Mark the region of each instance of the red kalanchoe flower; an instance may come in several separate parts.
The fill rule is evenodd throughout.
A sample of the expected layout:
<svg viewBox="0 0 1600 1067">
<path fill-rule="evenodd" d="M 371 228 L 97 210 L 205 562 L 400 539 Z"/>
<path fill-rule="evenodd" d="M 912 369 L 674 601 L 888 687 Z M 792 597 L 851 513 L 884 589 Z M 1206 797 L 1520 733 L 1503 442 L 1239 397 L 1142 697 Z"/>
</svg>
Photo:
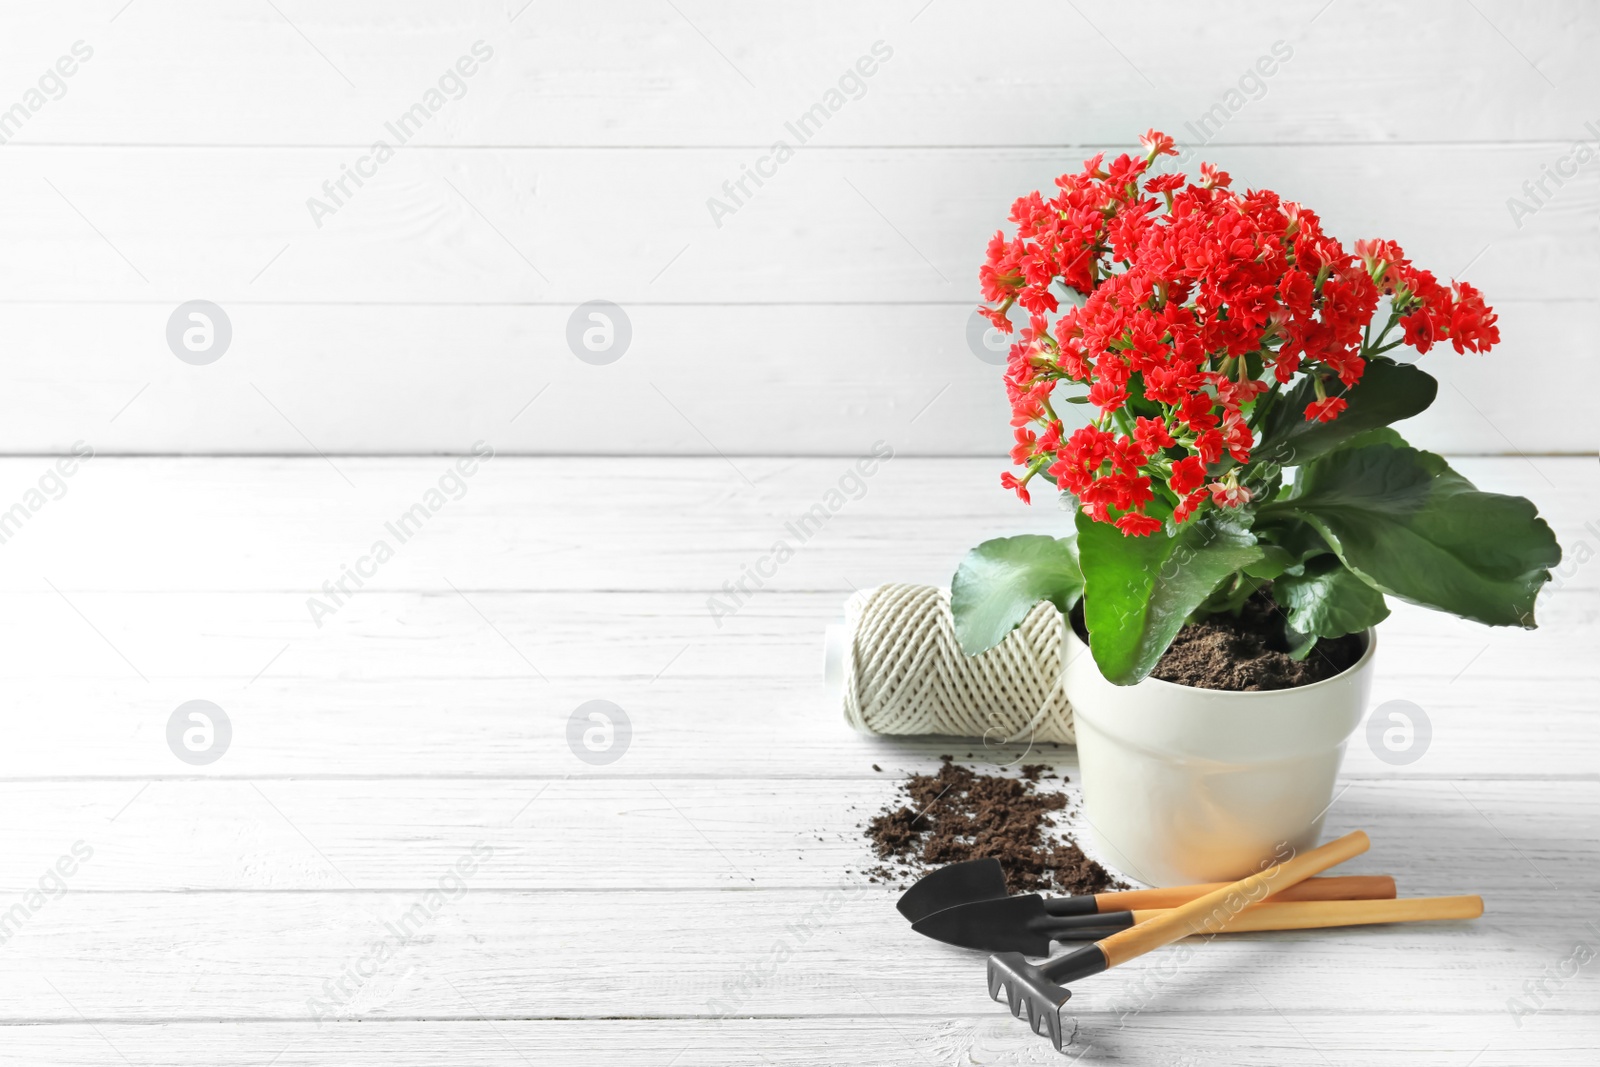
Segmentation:
<svg viewBox="0 0 1600 1067">
<path fill-rule="evenodd" d="M 1149 192 L 1162 194 L 1171 193 L 1183 188 L 1188 182 L 1184 175 L 1175 173 L 1155 176 L 1146 181 L 1145 188 Z"/>
<path fill-rule="evenodd" d="M 1236 414 L 1229 416 L 1224 425 L 1223 432 L 1228 454 L 1240 464 L 1248 463 L 1250 456 L 1250 451 L 1254 441 L 1254 435 L 1245 421 Z"/>
<path fill-rule="evenodd" d="M 1202 392 L 1187 395 L 1179 406 L 1176 415 L 1194 432 L 1203 432 L 1214 429 L 1221 421 L 1214 412 L 1215 400 L 1209 395 Z"/>
<path fill-rule="evenodd" d="M 1203 487 L 1195 490 L 1176 506 L 1174 510 L 1174 520 L 1178 523 L 1184 523 L 1204 501 L 1208 495 L 1208 490 Z"/>
<path fill-rule="evenodd" d="M 1140 143 L 1147 151 L 1147 156 L 1152 159 L 1159 155 L 1177 156 L 1177 151 L 1174 139 L 1169 135 L 1150 129 L 1140 137 Z"/>
<path fill-rule="evenodd" d="M 1202 163 L 1200 168 L 1202 176 L 1202 188 L 1208 189 L 1217 188 L 1227 188 L 1231 183 L 1231 175 L 1208 163 Z"/>
<path fill-rule="evenodd" d="M 1406 344 L 1425 354 L 1432 346 L 1435 341 L 1433 319 L 1425 309 L 1420 309 L 1410 315 L 1406 316 L 1400 320 L 1403 330 L 1403 339 Z"/>
<path fill-rule="evenodd" d="M 1084 502 L 1107 505 L 1122 510 L 1126 510 L 1141 507 L 1154 498 L 1149 478 L 1114 472 L 1098 479 L 1080 495 Z"/>
<path fill-rule="evenodd" d="M 1003 380 L 1017 431 L 1011 459 L 1029 473 L 1002 482 L 1027 500 L 1026 482 L 1043 470 L 1095 521 L 1113 522 L 1129 536 L 1146 536 L 1161 524 L 1143 510 L 1153 500 L 1183 523 L 1210 499 L 1227 508 L 1250 500 L 1251 459 L 1262 417 L 1302 375 L 1349 388 L 1360 382 L 1370 361 L 1405 343 L 1423 353 L 1447 340 L 1457 352 L 1484 352 L 1499 341 L 1497 318 L 1478 290 L 1463 281 L 1448 286 L 1409 261 L 1394 241 L 1359 240 L 1352 251 L 1323 231 L 1319 215 L 1268 190 L 1234 191 L 1229 174 L 1203 162 L 1198 184 L 1181 174 L 1153 174 L 1152 164 L 1177 150 L 1170 137 L 1152 129 L 1140 138 L 1142 155 L 1095 156 L 1056 180 L 1053 196 L 1038 191 L 1016 199 L 1009 215 L 1014 231 L 993 236 L 980 272 L 985 314 L 998 329 L 1016 334 L 1008 313 L 1019 306 L 1031 316 L 1009 356 Z M 1090 405 L 1090 425 L 1068 433 L 1057 416 L 1063 382 L 1076 402 Z M 1308 420 L 1330 422 L 1349 407 L 1345 397 L 1324 397 L 1322 385 L 1303 413 Z M 1387 298 L 1387 324 L 1375 331 L 1374 317 Z M 1078 295 L 1064 309 L 1058 297 L 1064 288 Z M 1207 467 L 1218 472 L 1208 488 Z"/>
<path fill-rule="evenodd" d="M 1031 504 L 1031 497 L 1025 485 L 1014 476 L 1010 471 L 1001 473 L 1001 484 L 1003 488 L 1013 489 L 1022 502 Z"/>
<path fill-rule="evenodd" d="M 1119 470 L 1130 475 L 1137 475 L 1142 467 L 1148 462 L 1148 457 L 1131 438 L 1124 436 L 1117 439 L 1112 446 L 1112 461 Z"/>
<path fill-rule="evenodd" d="M 1036 452 L 1037 435 L 1024 427 L 1019 427 L 1014 430 L 1014 434 L 1016 443 L 1010 452 L 1013 463 L 1020 465 L 1026 464 Z"/>
<path fill-rule="evenodd" d="M 1162 525 L 1161 521 L 1142 513 L 1133 512 L 1125 515 L 1116 520 L 1115 525 L 1127 536 L 1147 536 L 1161 529 Z"/>
<path fill-rule="evenodd" d="M 1175 446 L 1175 441 L 1168 429 L 1164 420 L 1149 418 L 1140 415 L 1136 420 L 1136 428 L 1133 436 L 1139 447 L 1147 454 L 1154 454 L 1163 449 Z"/>
<path fill-rule="evenodd" d="M 1347 402 L 1341 397 L 1330 397 L 1329 398 L 1313 401 L 1307 405 L 1305 412 L 1306 421 L 1330 422 L 1334 420 L 1338 414 L 1347 408 Z"/>
<path fill-rule="evenodd" d="M 1220 506 L 1233 507 L 1238 507 L 1248 502 L 1253 496 L 1252 491 L 1247 487 L 1233 483 L 1215 482 L 1208 487 L 1211 491 L 1213 500 Z"/>
<path fill-rule="evenodd" d="M 1481 292 L 1466 282 L 1456 282 L 1454 286 L 1454 303 L 1452 307 L 1449 336 L 1457 353 L 1468 351 L 1478 353 L 1485 352 L 1500 339 L 1497 323 L 1497 316 L 1484 302 Z"/>
<path fill-rule="evenodd" d="M 1120 409 L 1129 397 L 1124 384 L 1109 377 L 1102 377 L 1091 386 L 1088 395 L 1089 402 L 1104 411 L 1110 412 Z"/>
<path fill-rule="evenodd" d="M 1173 492 L 1181 497 L 1186 497 L 1204 484 L 1206 476 L 1205 466 L 1197 456 L 1187 456 L 1173 464 L 1169 484 Z"/>
</svg>

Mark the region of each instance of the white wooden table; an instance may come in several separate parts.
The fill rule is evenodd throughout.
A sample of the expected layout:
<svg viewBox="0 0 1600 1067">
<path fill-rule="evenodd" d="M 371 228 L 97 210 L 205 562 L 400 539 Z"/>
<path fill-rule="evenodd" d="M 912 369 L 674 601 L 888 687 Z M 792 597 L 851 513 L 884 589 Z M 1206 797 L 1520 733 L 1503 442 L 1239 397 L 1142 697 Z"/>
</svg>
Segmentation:
<svg viewBox="0 0 1600 1067">
<path fill-rule="evenodd" d="M 981 747 L 958 741 L 877 739 L 851 734 L 820 684 L 820 633 L 852 588 L 889 580 L 943 582 L 966 545 L 1003 531 L 1058 529 L 1064 517 L 1047 503 L 1025 512 L 994 487 L 998 461 L 895 458 L 719 627 L 706 603 L 847 472 L 848 459 L 493 459 L 401 545 L 385 527 L 435 487 L 451 459 L 94 459 L 0 548 L 8 733 L 0 752 L 0 933 L 0 1064 L 866 1064 L 1057 1063 L 1059 1057 L 985 995 L 982 958 L 918 939 L 891 908 L 895 894 L 850 875 L 870 860 L 856 826 L 891 796 L 898 775 Z M 1151 1064 L 1593 1064 L 1600 1038 L 1600 737 L 1595 728 L 1600 481 L 1593 459 L 1459 459 L 1482 487 L 1530 494 L 1554 524 L 1571 560 L 1541 604 L 1538 632 L 1495 631 L 1401 606 L 1384 628 L 1376 700 L 1407 699 L 1426 709 L 1434 735 L 1421 760 L 1390 767 L 1354 738 L 1328 830 L 1370 829 L 1375 847 L 1352 870 L 1394 873 L 1406 894 L 1482 892 L 1489 912 L 1478 924 L 1235 936 L 1173 972 L 1158 956 L 1084 984 L 1075 1001 L 1082 1061 Z M 214 701 L 233 726 L 228 751 L 208 766 L 182 763 L 167 746 L 168 716 L 188 700 Z M 627 750 L 609 765 L 583 763 L 568 745 L 568 717 L 588 700 L 613 701 L 632 722 Z M 306 600 L 382 539 L 396 550 L 317 626 Z M 0 460 L 0 482 L 16 497 L 51 461 Z M 1073 776 L 1070 748 L 1041 757 Z"/>
</svg>

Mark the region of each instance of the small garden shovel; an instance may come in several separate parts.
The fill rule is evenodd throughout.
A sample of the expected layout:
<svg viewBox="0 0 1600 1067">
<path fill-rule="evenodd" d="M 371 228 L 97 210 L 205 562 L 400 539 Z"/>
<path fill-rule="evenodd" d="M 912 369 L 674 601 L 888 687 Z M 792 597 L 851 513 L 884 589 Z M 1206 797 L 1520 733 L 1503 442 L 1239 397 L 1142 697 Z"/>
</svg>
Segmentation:
<svg viewBox="0 0 1600 1067">
<path fill-rule="evenodd" d="M 1055 916 L 1046 911 L 1047 900 L 1035 894 L 975 902 L 938 912 L 912 925 L 918 933 L 948 944 L 989 952 L 1017 952 L 1031 956 L 1048 956 L 1051 942 L 1093 940 L 1165 915 L 1169 909 L 1139 909 L 1070 916 Z M 1351 900 L 1302 900 L 1279 903 L 1277 896 L 1244 909 L 1222 932 L 1305 929 L 1388 923 L 1477 918 L 1482 914 L 1482 899 L 1474 895 L 1401 899 Z"/>
<path fill-rule="evenodd" d="M 974 902 L 1005 898 L 1008 892 L 1003 869 L 998 859 L 988 858 L 943 865 L 920 879 L 901 896 L 896 908 L 911 922 L 916 923 L 942 910 Z M 1049 916 L 1075 916 L 1131 910 L 1175 907 L 1228 884 L 1219 882 L 1184 886 L 1045 898 L 1040 898 Z M 1392 899 L 1397 895 L 1393 877 L 1377 875 L 1314 878 L 1275 894 L 1274 901 Z"/>
</svg>

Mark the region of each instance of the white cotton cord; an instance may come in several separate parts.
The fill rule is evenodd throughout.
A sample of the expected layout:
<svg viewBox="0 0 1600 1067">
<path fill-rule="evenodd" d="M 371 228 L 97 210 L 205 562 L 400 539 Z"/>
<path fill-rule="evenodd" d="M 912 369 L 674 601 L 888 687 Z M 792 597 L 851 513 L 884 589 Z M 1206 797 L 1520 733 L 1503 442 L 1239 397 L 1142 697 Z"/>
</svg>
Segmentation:
<svg viewBox="0 0 1600 1067">
<path fill-rule="evenodd" d="M 829 674 L 841 683 L 845 719 L 859 731 L 899 735 L 933 734 L 985 739 L 988 743 L 1075 742 L 1072 715 L 1061 684 L 1064 622 L 1056 608 L 1047 602 L 1037 605 L 1021 624 L 996 647 L 974 658 L 964 654 L 957 643 L 947 590 L 931 586 L 888 584 L 856 593 L 846 602 L 844 627 L 829 630 Z"/>
</svg>

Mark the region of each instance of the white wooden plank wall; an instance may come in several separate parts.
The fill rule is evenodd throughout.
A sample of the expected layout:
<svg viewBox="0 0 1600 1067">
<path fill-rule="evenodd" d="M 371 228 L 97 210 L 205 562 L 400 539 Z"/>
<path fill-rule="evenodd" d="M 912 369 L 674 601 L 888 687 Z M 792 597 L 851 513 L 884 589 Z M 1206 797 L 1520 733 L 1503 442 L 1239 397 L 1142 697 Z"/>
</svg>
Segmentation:
<svg viewBox="0 0 1600 1067">
<path fill-rule="evenodd" d="M 556 454 L 846 454 L 888 437 L 907 454 L 997 454 L 1008 438 L 997 368 L 976 358 L 965 339 L 982 247 L 1017 194 L 1043 186 L 1100 146 L 1125 146 L 1148 125 L 1165 128 L 1241 176 L 1312 204 L 1342 237 L 1395 236 L 1424 264 L 1478 283 L 1504 313 L 1504 348 L 1486 358 L 1431 354 L 1427 364 L 1447 385 L 1415 435 L 1440 450 L 1475 453 L 1593 452 L 1598 443 L 1583 392 L 1559 383 L 1592 372 L 1600 326 L 1600 160 L 1576 166 L 1573 147 L 1600 139 L 1600 16 L 1583 0 L 1532 5 L 1490 0 L 1191 3 L 989 5 L 951 0 L 781 5 L 659 0 L 305 3 L 301 0 L 102 0 L 5 7 L 0 106 L 24 109 L 2 124 L 0 310 L 8 407 L 0 450 L 54 452 L 83 439 L 101 452 L 460 452 L 480 438 L 504 450 Z M 706 203 L 761 157 L 845 77 L 836 112 L 730 215 L 714 219 Z M 207 367 L 179 362 L 165 342 L 168 315 L 191 298 L 221 305 L 234 330 L 228 352 Z M 628 350 L 609 366 L 580 362 L 565 339 L 574 308 L 594 298 L 619 303 L 633 326 Z M 448 81 L 425 125 L 381 167 L 360 161 L 480 41 L 493 55 Z M 316 225 L 306 201 L 358 164 L 375 173 Z M 1512 196 L 1538 209 L 1513 218 Z M 46 75 L 63 56 L 73 76 Z"/>
</svg>

